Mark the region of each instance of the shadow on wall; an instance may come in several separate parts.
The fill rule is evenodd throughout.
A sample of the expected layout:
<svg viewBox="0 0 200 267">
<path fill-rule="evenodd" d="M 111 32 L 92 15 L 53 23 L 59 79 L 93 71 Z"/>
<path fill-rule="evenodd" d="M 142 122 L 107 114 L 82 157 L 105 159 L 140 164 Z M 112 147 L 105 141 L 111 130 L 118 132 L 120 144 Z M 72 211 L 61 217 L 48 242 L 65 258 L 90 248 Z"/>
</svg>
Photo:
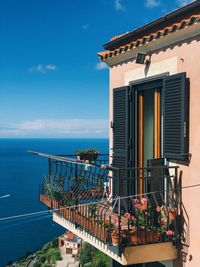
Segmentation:
<svg viewBox="0 0 200 267">
<path fill-rule="evenodd" d="M 179 224 L 180 240 L 180 246 L 179 257 L 181 260 L 181 265 L 176 265 L 181 267 L 185 266 L 185 264 L 187 260 L 188 253 L 188 249 L 190 245 L 190 223 L 188 214 L 182 201 L 182 189 L 181 191 L 182 185 L 182 171 L 180 171 L 179 179 L 178 184 L 178 188 L 180 188 L 180 194 L 178 194 L 179 197 L 178 202 L 180 205 L 179 209 L 180 209 L 179 221 L 178 226 Z M 189 261 L 193 260 L 192 259 L 192 257 L 190 254 L 189 256 Z"/>
</svg>

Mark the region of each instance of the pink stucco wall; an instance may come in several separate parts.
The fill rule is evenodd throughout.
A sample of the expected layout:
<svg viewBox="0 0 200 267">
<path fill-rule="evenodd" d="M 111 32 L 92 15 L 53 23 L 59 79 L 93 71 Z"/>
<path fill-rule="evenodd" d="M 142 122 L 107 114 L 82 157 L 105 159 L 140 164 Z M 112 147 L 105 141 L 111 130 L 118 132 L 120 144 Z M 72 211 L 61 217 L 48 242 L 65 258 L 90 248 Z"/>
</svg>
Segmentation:
<svg viewBox="0 0 200 267">
<path fill-rule="evenodd" d="M 152 54 L 152 62 L 160 62 L 166 59 L 177 56 L 177 73 L 182 72 L 186 72 L 187 76 L 190 80 L 190 153 L 192 153 L 192 158 L 189 166 L 178 165 L 183 172 L 183 186 L 198 184 L 200 183 L 200 37 L 196 37 L 189 41 L 185 41 L 169 48 L 161 49 L 155 53 Z M 179 260 L 174 266 L 200 267 L 200 187 L 192 187 L 194 188 L 183 189 L 182 191 L 184 204 L 189 217 L 189 223 L 190 245 L 187 252 L 187 261 L 181 266 Z M 131 70 L 137 69 L 138 65 L 132 60 L 110 68 L 110 120 L 112 120 L 112 94 L 113 88 L 125 85 L 124 82 L 124 73 Z M 112 147 L 112 130 L 110 130 L 110 147 Z"/>
</svg>

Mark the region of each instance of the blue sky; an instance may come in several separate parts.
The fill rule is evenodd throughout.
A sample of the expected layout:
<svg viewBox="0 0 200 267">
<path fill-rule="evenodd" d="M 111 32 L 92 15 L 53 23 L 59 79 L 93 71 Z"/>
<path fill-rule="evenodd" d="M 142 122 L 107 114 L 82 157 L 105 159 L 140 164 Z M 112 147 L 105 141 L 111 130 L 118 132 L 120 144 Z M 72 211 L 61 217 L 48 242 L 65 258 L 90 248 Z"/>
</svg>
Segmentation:
<svg viewBox="0 0 200 267">
<path fill-rule="evenodd" d="M 31 137 L 108 137 L 108 96 L 109 72 L 107 68 L 98 61 L 97 52 L 103 50 L 102 45 L 114 36 L 132 30 L 166 14 L 175 9 L 192 1 L 188 0 L 67 0 L 0 0 L 0 32 L 1 36 L 0 51 L 0 137 L 4 138 L 9 137 L 18 138 Z"/>
</svg>

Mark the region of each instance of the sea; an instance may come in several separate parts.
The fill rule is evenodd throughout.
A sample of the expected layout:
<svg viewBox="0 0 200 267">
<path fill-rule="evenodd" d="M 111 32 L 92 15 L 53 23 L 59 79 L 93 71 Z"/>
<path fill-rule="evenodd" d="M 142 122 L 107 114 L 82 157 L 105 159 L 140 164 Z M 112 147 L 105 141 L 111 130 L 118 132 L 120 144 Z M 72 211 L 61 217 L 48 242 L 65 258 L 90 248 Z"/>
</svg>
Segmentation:
<svg viewBox="0 0 200 267">
<path fill-rule="evenodd" d="M 41 211 L 47 211 L 47 209 L 39 200 L 39 189 L 41 181 L 47 172 L 48 164 L 48 160 L 44 158 L 37 156 L 27 152 L 29 150 L 46 153 L 63 155 L 70 154 L 75 154 L 76 149 L 93 148 L 97 149 L 102 153 L 108 153 L 108 139 L 0 139 L 0 267 L 4 267 L 7 262 L 16 260 L 40 248 L 55 237 L 64 233 L 66 230 L 52 221 L 52 214 L 45 212 L 36 216 L 34 215 L 18 217 L 18 215 L 28 214 Z"/>
</svg>

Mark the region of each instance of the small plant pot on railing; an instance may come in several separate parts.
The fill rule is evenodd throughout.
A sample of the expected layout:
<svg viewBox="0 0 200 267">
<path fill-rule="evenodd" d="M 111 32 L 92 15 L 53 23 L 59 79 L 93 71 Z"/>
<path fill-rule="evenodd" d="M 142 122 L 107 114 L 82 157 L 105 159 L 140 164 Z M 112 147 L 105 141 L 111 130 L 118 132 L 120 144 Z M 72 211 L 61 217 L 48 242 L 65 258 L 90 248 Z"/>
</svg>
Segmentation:
<svg viewBox="0 0 200 267">
<path fill-rule="evenodd" d="M 82 160 L 86 161 L 86 160 L 90 162 L 92 161 L 96 161 L 97 160 L 99 155 L 99 151 L 91 149 L 86 149 L 88 150 L 77 150 L 77 158 L 78 160 Z"/>
</svg>

